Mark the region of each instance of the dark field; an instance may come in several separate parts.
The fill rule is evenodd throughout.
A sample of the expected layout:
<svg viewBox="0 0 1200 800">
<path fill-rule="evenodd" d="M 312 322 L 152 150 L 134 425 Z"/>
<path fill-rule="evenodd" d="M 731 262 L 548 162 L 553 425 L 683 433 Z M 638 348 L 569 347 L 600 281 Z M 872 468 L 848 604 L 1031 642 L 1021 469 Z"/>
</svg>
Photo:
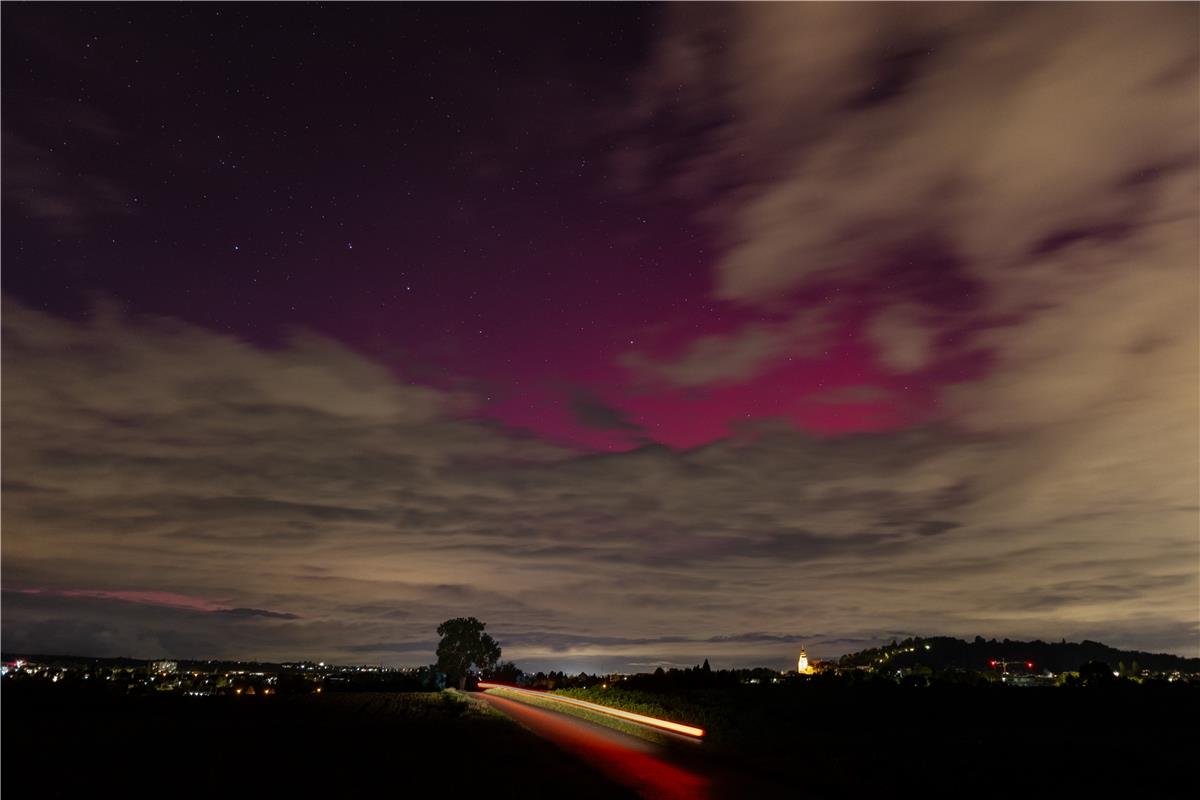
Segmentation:
<svg viewBox="0 0 1200 800">
<path fill-rule="evenodd" d="M 2 788 L 5 797 L 334 798 L 357 796 L 624 798 L 629 796 L 582 763 L 566 758 L 553 746 L 507 720 L 448 694 L 337 694 L 290 697 L 73 696 L 60 691 L 6 690 L 3 695 Z"/>
<path fill-rule="evenodd" d="M 507 720 L 448 694 L 338 694 L 242 698 L 75 696 L 63 691 L 5 690 L 3 698 L 3 789 L 10 797 L 343 797 L 359 793 L 437 797 L 603 798 L 628 796 L 596 772 Z M 900 687 L 800 687 L 749 686 L 736 689 L 652 694 L 595 689 L 571 693 L 703 726 L 710 732 L 704 744 L 686 743 L 667 751 L 680 766 L 762 779 L 807 797 L 960 796 L 969 798 L 1192 797 L 1200 787 L 1195 764 L 1200 695 L 1196 688 L 1059 689 L 912 689 Z"/>
<path fill-rule="evenodd" d="M 874 797 L 904 789 L 977 798 L 1100 797 L 1200 797 L 1200 771 L 1196 767 L 1196 753 L 1200 751 L 1200 687 L 1180 685 L 1156 687 L 1132 685 L 1107 688 L 903 687 L 883 682 L 877 685 L 743 686 L 710 690 L 657 692 L 602 688 L 563 690 L 563 694 L 706 728 L 705 760 L 721 760 L 751 773 L 822 796 Z"/>
</svg>

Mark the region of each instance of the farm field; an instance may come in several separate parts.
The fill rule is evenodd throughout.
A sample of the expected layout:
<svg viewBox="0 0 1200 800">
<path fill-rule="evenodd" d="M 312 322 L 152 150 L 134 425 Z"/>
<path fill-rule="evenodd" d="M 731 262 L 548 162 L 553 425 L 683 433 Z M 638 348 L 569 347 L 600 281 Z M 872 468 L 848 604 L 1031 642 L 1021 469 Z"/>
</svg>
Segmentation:
<svg viewBox="0 0 1200 800">
<path fill-rule="evenodd" d="M 586 766 L 508 720 L 449 693 L 375 693 L 256 697 L 109 696 L 70 693 L 6 691 L 3 698 L 4 732 L 1 750 L 5 795 L 47 797 L 118 796 L 137 797 L 343 797 L 365 792 L 404 796 L 420 789 L 429 796 L 622 798 L 631 796 Z"/>
<path fill-rule="evenodd" d="M 701 776 L 707 789 L 694 797 L 736 797 L 738 786 L 801 787 L 806 793 L 866 796 L 914 785 L 935 795 L 968 790 L 973 798 L 1048 795 L 1188 797 L 1199 787 L 1192 767 L 1200 693 L 1193 687 L 1092 690 L 984 688 L 913 689 L 896 686 L 765 686 L 658 691 L 606 688 L 560 690 L 562 694 L 706 728 L 703 743 L 653 735 L 628 740 L 635 751 L 655 741 L 658 776 Z M 3 696 L 2 787 L 14 796 L 66 797 L 91 796 L 260 797 L 337 797 L 360 792 L 421 793 L 431 796 L 618 798 L 634 796 L 620 786 L 622 776 L 602 769 L 457 693 L 337 693 L 259 697 L 122 696 L 97 693 L 8 689 Z M 647 758 L 624 757 L 631 768 Z"/>
<path fill-rule="evenodd" d="M 723 760 L 740 769 L 790 786 L 799 783 L 813 792 L 879 792 L 898 785 L 919 785 L 935 791 L 954 791 L 969 787 L 971 796 L 997 797 L 1021 793 L 1093 791 L 1104 797 L 1115 791 L 1142 792 L 1158 797 L 1190 797 L 1200 786 L 1192 762 L 1199 739 L 1193 722 L 1200 713 L 1200 691 L 1195 687 L 1129 687 L 1113 690 L 1028 689 L 971 687 L 913 689 L 896 686 L 772 686 L 768 685 L 660 692 L 617 688 L 562 689 L 555 693 L 705 728 L 704 760 Z M 679 747 L 682 756 L 697 755 L 695 748 Z"/>
</svg>

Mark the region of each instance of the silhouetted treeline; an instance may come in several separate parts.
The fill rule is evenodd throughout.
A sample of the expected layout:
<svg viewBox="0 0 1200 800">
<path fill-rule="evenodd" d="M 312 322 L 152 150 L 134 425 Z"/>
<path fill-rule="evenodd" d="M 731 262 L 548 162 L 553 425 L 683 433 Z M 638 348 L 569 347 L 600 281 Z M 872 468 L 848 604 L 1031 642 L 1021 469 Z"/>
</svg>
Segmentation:
<svg viewBox="0 0 1200 800">
<path fill-rule="evenodd" d="M 616 681 L 623 687 L 653 691 L 684 689 L 700 689 L 730 687 L 750 683 L 777 683 L 796 679 L 767 668 L 713 670 L 705 665 L 698 665 L 694 667 L 665 670 L 661 667 L 652 673 L 613 676 L 582 673 L 572 675 L 560 671 L 525 673 L 517 669 L 508 672 L 504 678 L 492 674 L 489 679 L 544 690 L 588 688 Z"/>
<path fill-rule="evenodd" d="M 604 688 L 616 688 L 662 695 L 701 691 L 739 690 L 754 691 L 756 685 L 782 690 L 793 689 L 806 691 L 908 687 L 982 688 L 1004 688 L 1000 672 L 989 668 L 986 663 L 982 669 L 965 669 L 952 666 L 937 669 L 922 665 L 880 669 L 837 668 L 808 675 L 780 672 L 765 668 L 721 670 L 705 670 L 698 667 L 666 670 L 659 668 L 655 672 L 627 675 L 568 674 L 560 671 L 524 673 L 514 667 L 501 676 L 490 674 L 485 679 L 546 691 Z M 1094 661 L 1080 665 L 1038 685 L 1126 687 L 1172 685 L 1179 687 L 1200 685 L 1195 674 L 1184 674 L 1176 681 L 1161 674 L 1144 678 L 1134 676 L 1128 665 Z"/>
<path fill-rule="evenodd" d="M 927 667 L 935 671 L 954 669 L 965 670 L 988 670 L 991 661 L 1032 662 L 1036 671 L 1048 670 L 1055 673 L 1079 670 L 1082 665 L 1095 662 L 1108 664 L 1113 670 L 1133 675 L 1143 670 L 1162 672 L 1200 673 L 1200 659 L 1138 651 L 1120 650 L 1095 641 L 1049 643 L 1044 641 L 986 640 L 978 636 L 971 642 L 950 637 L 909 638 L 883 647 L 867 649 L 843 656 L 838 663 L 840 667 L 885 667 L 897 670 L 906 670 L 917 667 Z"/>
</svg>

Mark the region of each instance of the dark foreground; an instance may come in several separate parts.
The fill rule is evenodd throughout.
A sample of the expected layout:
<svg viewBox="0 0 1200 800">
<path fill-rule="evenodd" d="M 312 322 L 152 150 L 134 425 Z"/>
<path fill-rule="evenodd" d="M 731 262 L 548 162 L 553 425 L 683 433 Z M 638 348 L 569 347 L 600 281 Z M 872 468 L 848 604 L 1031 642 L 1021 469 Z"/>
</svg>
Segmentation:
<svg viewBox="0 0 1200 800">
<path fill-rule="evenodd" d="M 919 792 L 919 796 L 965 796 L 973 798 L 1200 797 L 1200 772 L 1195 767 L 1195 753 L 1200 752 L 1200 685 L 1149 686 L 1132 684 L 1090 688 L 981 686 L 907 687 L 880 680 L 870 684 L 810 683 L 792 686 L 745 686 L 687 691 L 588 690 L 570 693 L 590 700 L 704 727 L 708 731 L 703 748 L 703 765 L 751 775 L 757 780 L 801 791 L 808 797 L 876 797 Z M 695 748 L 683 748 L 682 759 L 695 754 Z"/>
<path fill-rule="evenodd" d="M 508 720 L 447 694 L 333 694 L 290 697 L 73 696 L 62 692 L 31 692 L 6 689 L 2 698 L 3 726 L 0 789 L 5 797 L 335 798 L 360 796 L 620 798 L 634 797 L 581 761 L 563 754 L 556 746 Z"/>
<path fill-rule="evenodd" d="M 565 752 L 595 767 L 613 782 L 651 800 L 735 800 L 748 797 L 784 797 L 789 795 L 784 784 L 773 784 L 759 775 L 751 767 L 712 759 L 702 743 L 671 736 L 657 736 L 651 741 L 602 726 L 588 720 L 538 707 L 508 697 L 486 694 L 479 699 L 538 735 L 556 744 Z"/>
<path fill-rule="evenodd" d="M 642 796 L 654 798 L 955 796 L 975 798 L 1200 797 L 1200 775 L 1194 767 L 1200 706 L 1196 691 L 980 690 L 900 690 L 895 691 L 839 690 L 702 693 L 676 700 L 680 708 L 706 715 L 707 741 L 650 747 L 643 741 L 538 709 L 500 708 L 521 725 L 487 710 L 482 699 L 471 704 L 448 694 L 333 694 L 286 697 L 75 696 L 69 693 L 4 690 L 1 786 L 12 797 L 343 797 L 361 793 L 442 797 L 596 798 Z"/>
</svg>

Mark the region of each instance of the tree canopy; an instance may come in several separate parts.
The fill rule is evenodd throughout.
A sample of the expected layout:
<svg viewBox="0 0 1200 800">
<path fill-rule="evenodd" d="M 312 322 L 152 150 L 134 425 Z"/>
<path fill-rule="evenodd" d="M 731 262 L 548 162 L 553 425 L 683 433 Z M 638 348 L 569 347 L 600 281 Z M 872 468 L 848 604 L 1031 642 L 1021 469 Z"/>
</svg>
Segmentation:
<svg viewBox="0 0 1200 800">
<path fill-rule="evenodd" d="M 484 632 L 486 624 L 473 617 L 449 619 L 438 626 L 437 633 L 441 637 L 436 651 L 438 669 L 445 673 L 449 682 L 456 683 L 462 688 L 472 665 L 483 671 L 493 669 L 501 656 L 501 648 L 491 636 Z"/>
</svg>

